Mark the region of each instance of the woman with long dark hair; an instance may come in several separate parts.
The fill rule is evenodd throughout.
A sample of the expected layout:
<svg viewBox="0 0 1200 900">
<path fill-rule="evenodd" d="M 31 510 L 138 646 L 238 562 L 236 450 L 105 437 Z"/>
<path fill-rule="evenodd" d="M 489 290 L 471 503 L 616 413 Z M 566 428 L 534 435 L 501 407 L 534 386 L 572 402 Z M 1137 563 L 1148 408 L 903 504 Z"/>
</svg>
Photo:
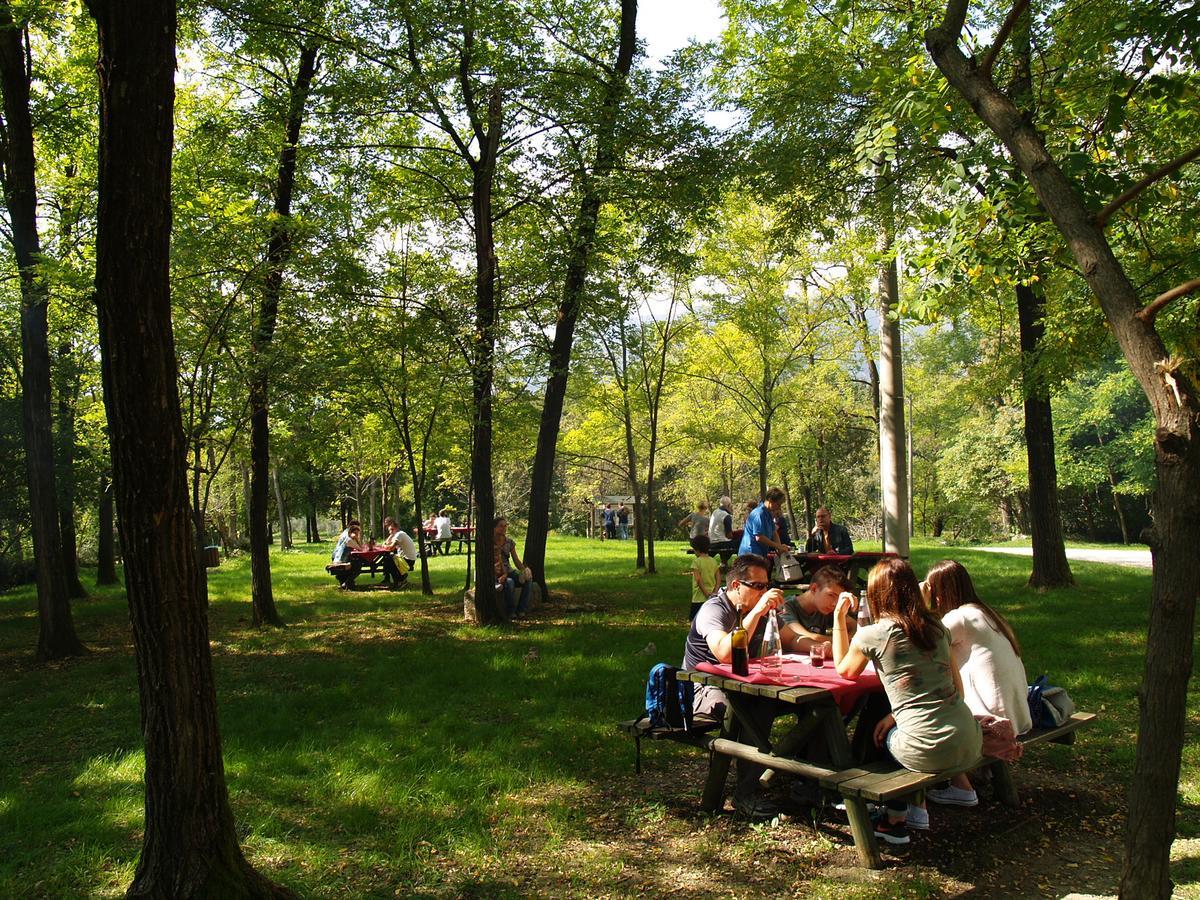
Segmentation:
<svg viewBox="0 0 1200 900">
<path fill-rule="evenodd" d="M 982 742 L 980 727 L 962 698 L 962 686 L 952 663 L 947 632 L 940 621 L 926 607 L 915 575 L 907 561 L 895 558 L 881 560 L 868 575 L 867 597 L 877 622 L 857 629 L 852 642 L 848 636 L 847 617 L 857 604 L 851 593 L 842 593 L 834 612 L 833 654 L 838 673 L 847 678 L 856 678 L 870 661 L 882 681 L 893 711 L 876 726 L 875 739 L 902 767 L 919 772 L 936 772 L 967 767 L 980 757 Z M 908 797 L 888 801 L 886 814 L 874 819 L 875 834 L 890 844 L 908 844 Z"/>
<path fill-rule="evenodd" d="M 949 635 L 952 660 L 959 674 L 966 703 L 975 716 L 990 715 L 1011 721 L 1015 735 L 1033 728 L 1027 702 L 1027 679 L 1019 644 L 1011 627 L 1002 615 L 978 597 L 971 578 L 965 567 L 953 560 L 942 560 L 931 567 L 921 588 L 932 612 L 940 618 Z M 974 807 L 979 801 L 966 774 L 954 777 L 950 788 L 929 790 L 928 797 L 935 802 Z"/>
</svg>

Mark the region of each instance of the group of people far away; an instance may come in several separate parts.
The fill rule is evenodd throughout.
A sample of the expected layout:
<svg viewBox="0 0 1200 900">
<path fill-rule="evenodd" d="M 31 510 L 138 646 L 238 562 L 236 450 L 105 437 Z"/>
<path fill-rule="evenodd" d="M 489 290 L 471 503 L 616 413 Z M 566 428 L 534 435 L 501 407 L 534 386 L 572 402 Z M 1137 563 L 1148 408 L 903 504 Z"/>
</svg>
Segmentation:
<svg viewBox="0 0 1200 900">
<path fill-rule="evenodd" d="M 792 551 L 792 543 L 788 530 L 788 519 L 783 513 L 784 491 L 774 486 L 768 490 L 761 503 L 754 507 L 747 516 L 738 553 L 753 553 L 764 556 L 770 552 L 783 553 Z M 830 511 L 822 505 L 815 513 L 816 522 L 805 542 L 804 552 L 849 555 L 854 553 L 853 543 L 848 530 L 844 525 L 833 523 Z"/>
<path fill-rule="evenodd" d="M 417 549 L 411 537 L 401 530 L 393 518 L 385 517 L 383 525 L 387 533 L 379 547 L 388 551 L 379 559 L 383 573 L 382 584 L 391 589 L 398 589 L 406 582 L 409 571 L 414 567 L 417 556 Z M 333 564 L 350 564 L 350 569 L 338 575 L 340 586 L 347 590 L 351 588 L 363 565 L 362 560 L 353 556 L 353 550 L 368 549 L 362 538 L 362 527 L 359 521 L 351 520 L 339 535 L 332 556 Z"/>
<path fill-rule="evenodd" d="M 617 539 L 624 540 L 629 538 L 629 529 L 630 515 L 628 507 L 622 501 L 615 509 L 612 503 L 607 503 L 602 512 L 602 522 L 603 528 L 602 539 Z"/>
<path fill-rule="evenodd" d="M 907 561 L 897 558 L 883 559 L 869 573 L 866 594 L 874 623 L 857 629 L 855 618 L 859 601 L 847 576 L 833 565 L 818 569 L 806 591 L 788 600 L 770 584 L 766 558 L 757 554 L 740 554 L 731 564 L 724 584 L 695 611 L 685 644 L 683 668 L 731 662 L 730 635 L 739 621 L 748 632 L 751 657 L 757 655 L 768 611 L 779 608 L 785 652 L 805 653 L 817 643 L 828 643 L 838 675 L 856 680 L 871 662 L 882 683 L 891 711 L 872 725 L 877 750 L 911 771 L 936 772 L 966 768 L 980 758 L 984 743 L 980 722 L 1009 741 L 1032 727 L 1026 702 L 1026 675 L 1016 636 L 1004 617 L 979 597 L 964 566 L 949 560 L 935 564 L 921 584 Z M 956 776 L 949 786 L 891 800 L 874 820 L 875 835 L 892 844 L 909 843 L 909 828 L 929 829 L 925 797 L 937 803 L 973 807 L 979 802 L 967 775 Z M 757 795 L 762 766 L 739 758 L 734 808 L 749 819 L 773 816 L 778 809 Z M 705 685 L 695 691 L 694 712 L 721 717 L 728 702 L 718 687 Z M 769 734 L 776 707 L 767 701 L 750 704 L 756 730 Z"/>
</svg>

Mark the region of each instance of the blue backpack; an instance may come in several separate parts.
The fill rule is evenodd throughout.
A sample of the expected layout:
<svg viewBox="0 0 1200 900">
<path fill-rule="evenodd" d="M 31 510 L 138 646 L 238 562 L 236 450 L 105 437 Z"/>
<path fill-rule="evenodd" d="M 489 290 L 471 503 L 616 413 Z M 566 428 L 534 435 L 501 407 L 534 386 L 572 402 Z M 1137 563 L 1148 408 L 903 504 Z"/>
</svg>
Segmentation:
<svg viewBox="0 0 1200 900">
<path fill-rule="evenodd" d="M 1053 727 L 1057 724 L 1052 717 L 1051 713 L 1047 710 L 1047 702 L 1044 696 L 1044 692 L 1051 687 L 1047 676 L 1042 674 L 1028 687 L 1027 700 L 1032 722 L 1034 728 L 1048 728 Z"/>
<path fill-rule="evenodd" d="M 680 682 L 675 678 L 676 668 L 664 663 L 657 663 L 650 671 L 646 685 L 646 699 L 645 703 L 646 715 L 653 727 L 691 728 L 694 685 L 690 682 Z"/>
</svg>

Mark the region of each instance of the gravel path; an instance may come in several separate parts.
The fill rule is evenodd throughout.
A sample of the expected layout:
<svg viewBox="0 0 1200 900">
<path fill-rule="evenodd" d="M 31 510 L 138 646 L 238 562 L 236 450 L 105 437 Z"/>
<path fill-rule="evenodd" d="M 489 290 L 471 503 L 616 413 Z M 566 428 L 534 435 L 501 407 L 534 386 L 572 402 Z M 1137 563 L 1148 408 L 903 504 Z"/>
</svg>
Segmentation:
<svg viewBox="0 0 1200 900">
<path fill-rule="evenodd" d="M 1151 554 L 1148 549 L 1102 549 L 1066 548 L 1066 554 L 1069 560 L 1074 560 L 1121 565 L 1148 569 L 1152 567 Z M 993 546 L 974 548 L 982 551 L 1032 557 L 1032 547 L 1001 547 Z"/>
</svg>

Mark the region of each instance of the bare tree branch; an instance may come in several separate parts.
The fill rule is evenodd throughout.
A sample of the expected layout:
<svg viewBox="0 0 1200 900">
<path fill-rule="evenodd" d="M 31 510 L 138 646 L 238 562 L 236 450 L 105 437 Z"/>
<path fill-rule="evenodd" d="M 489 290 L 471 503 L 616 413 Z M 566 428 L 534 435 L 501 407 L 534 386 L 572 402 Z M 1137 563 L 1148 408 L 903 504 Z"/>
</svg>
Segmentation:
<svg viewBox="0 0 1200 900">
<path fill-rule="evenodd" d="M 1158 181 L 1176 171 L 1200 156 L 1200 144 L 1141 179 L 1100 211 L 1095 218 L 1096 224 L 1102 228 L 1106 225 L 1111 216 L 1142 193 L 1146 189 Z"/>
<path fill-rule="evenodd" d="M 1200 277 L 1183 283 L 1161 294 L 1145 307 L 1136 313 L 1136 317 L 1147 324 L 1152 324 L 1158 313 L 1172 301 L 1200 290 Z"/>
<path fill-rule="evenodd" d="M 1029 5 L 1029 0 L 1017 0 L 1002 24 L 993 43 L 986 52 L 983 59 L 979 65 L 980 72 L 990 78 L 992 68 L 999 53 L 1020 16 L 1026 11 Z"/>
</svg>

